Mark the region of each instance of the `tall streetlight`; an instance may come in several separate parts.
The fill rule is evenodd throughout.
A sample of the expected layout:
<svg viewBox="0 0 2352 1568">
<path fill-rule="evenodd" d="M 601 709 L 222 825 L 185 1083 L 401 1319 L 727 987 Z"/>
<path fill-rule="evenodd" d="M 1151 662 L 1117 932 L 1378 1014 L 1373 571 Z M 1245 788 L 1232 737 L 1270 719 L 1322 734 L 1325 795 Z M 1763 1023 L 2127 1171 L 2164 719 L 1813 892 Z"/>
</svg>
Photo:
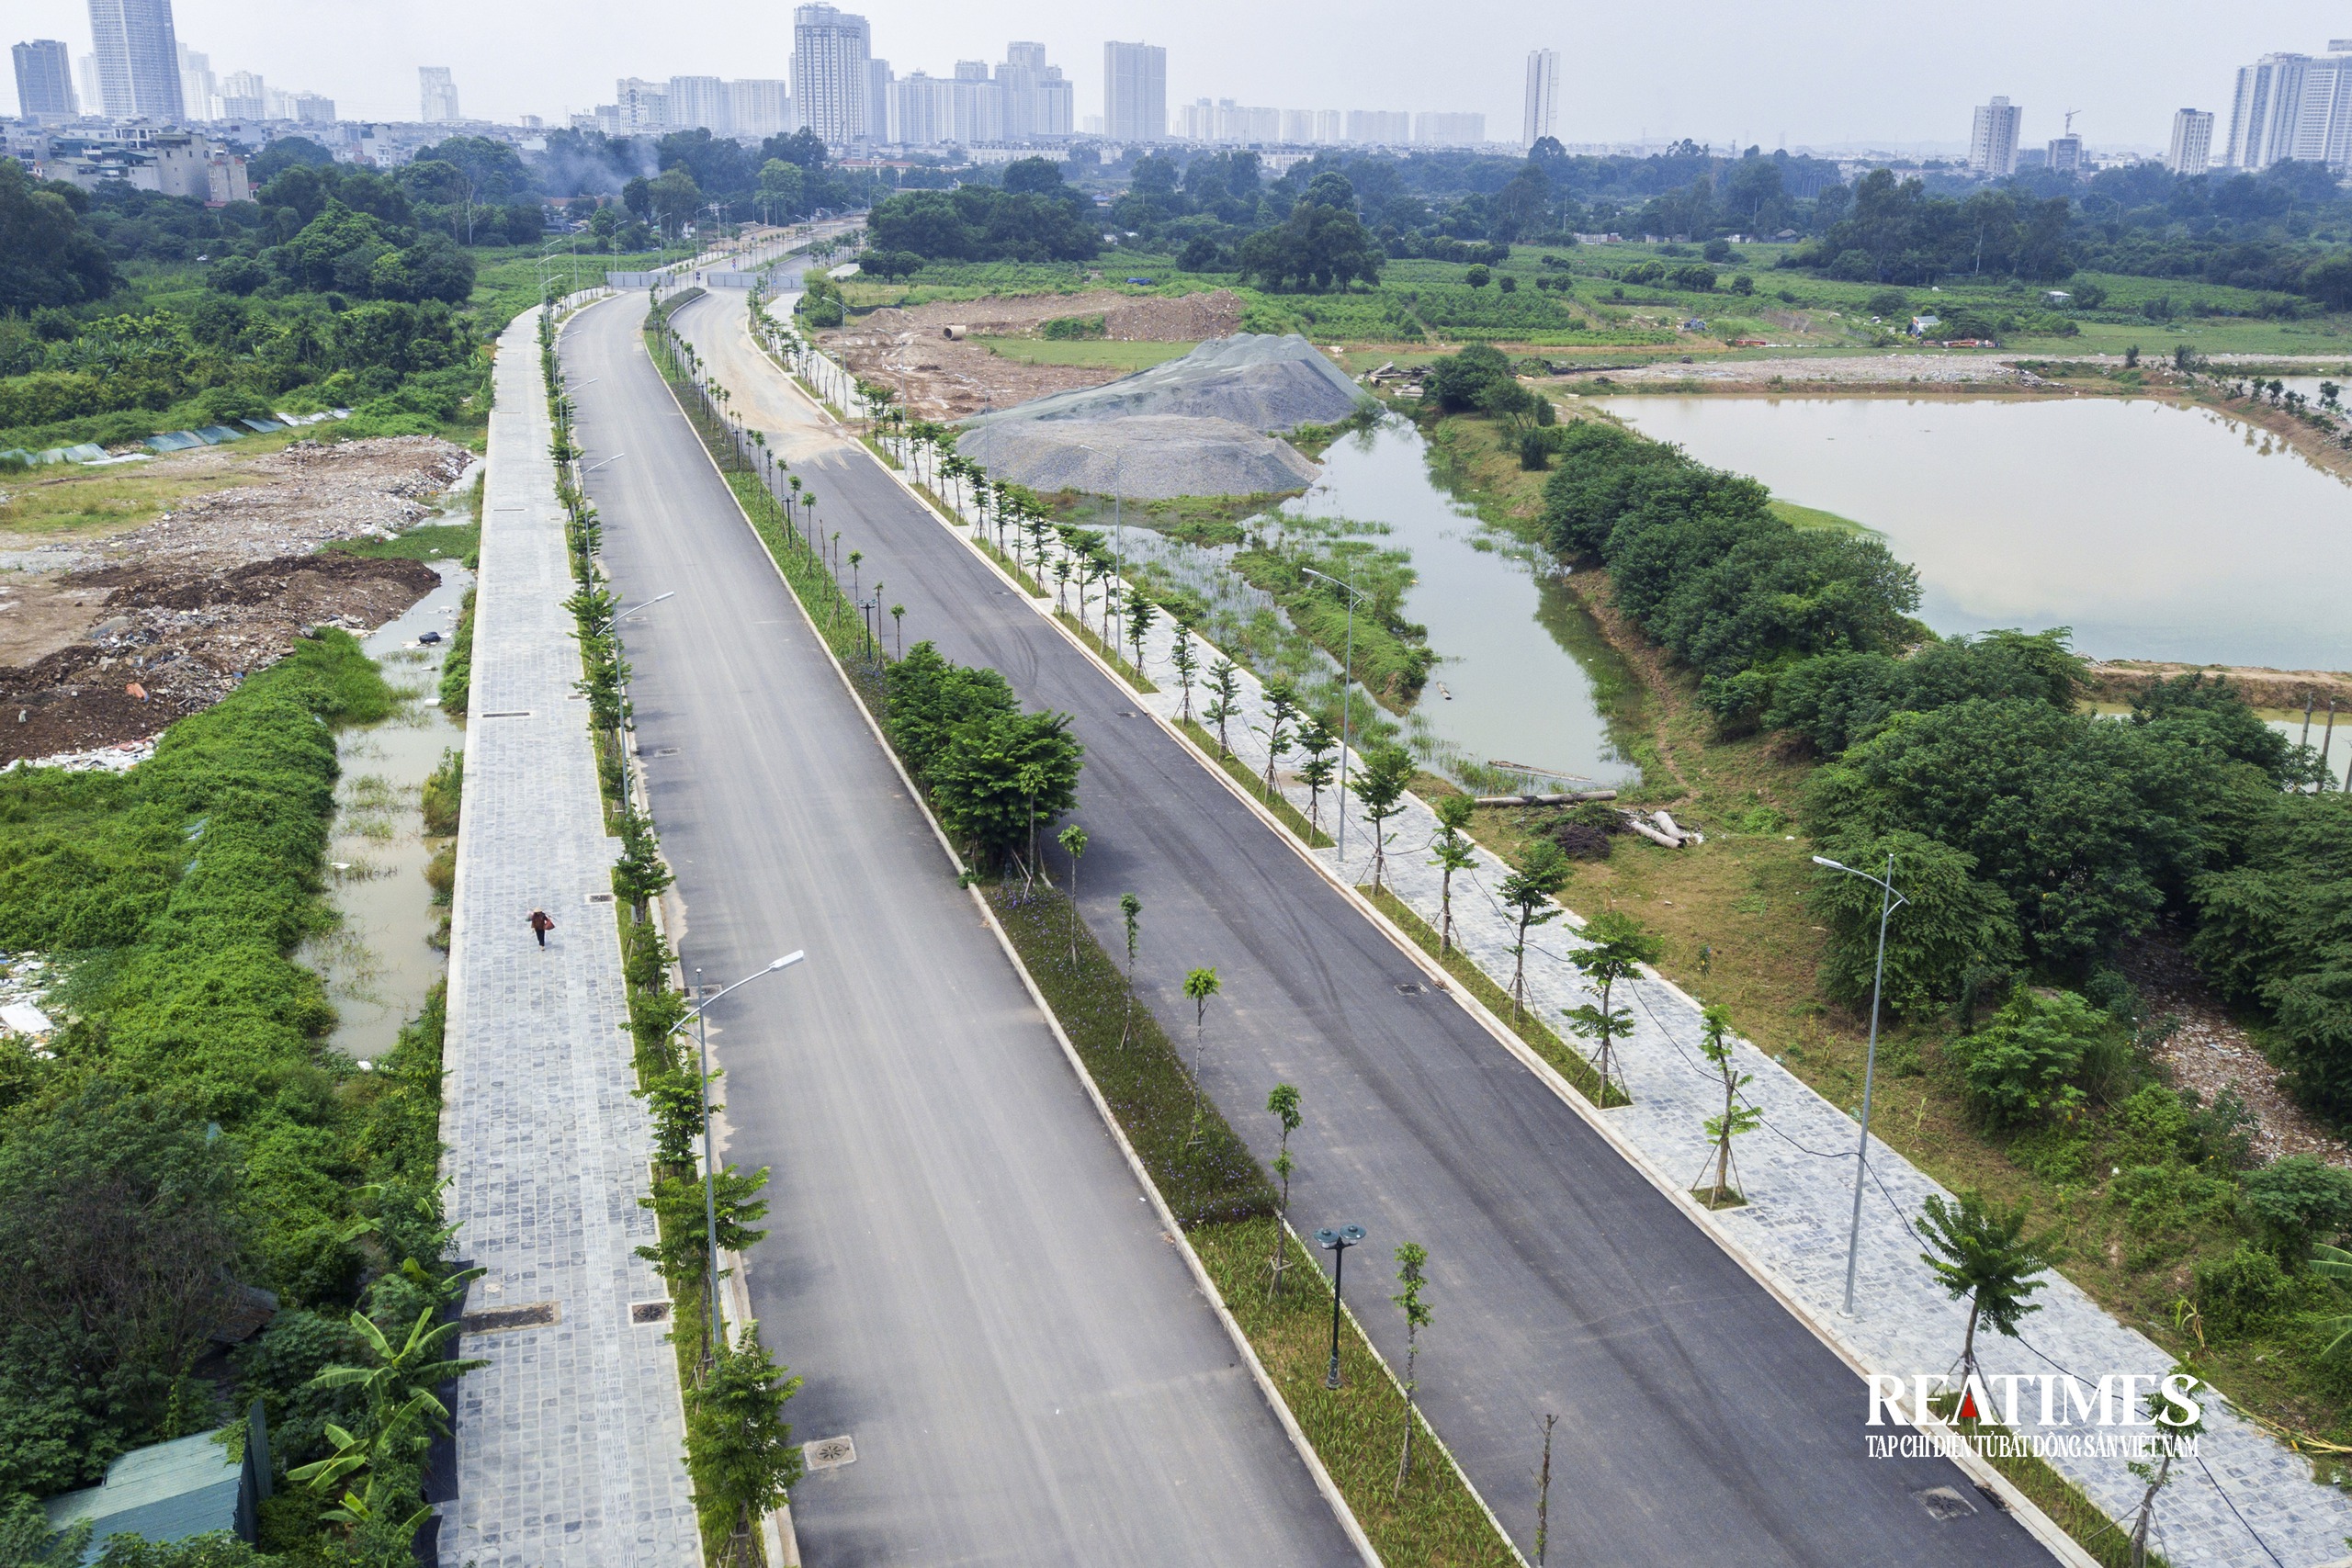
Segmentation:
<svg viewBox="0 0 2352 1568">
<path fill-rule="evenodd" d="M 1893 909 L 1908 902 L 1893 888 L 1894 854 L 1888 853 L 1884 876 L 1875 876 L 1817 854 L 1812 857 L 1815 864 L 1878 885 L 1883 894 L 1865 1076 L 1865 1090 L 1862 1103 L 1844 1301 L 1841 1315 L 1854 1318 L 1860 1224 L 1867 1163 L 1867 1149 L 1887 929 Z"/>
<path fill-rule="evenodd" d="M 709 1008 L 729 994 L 760 977 L 796 965 L 805 959 L 805 951 L 796 950 L 707 998 L 668 1031 L 673 1035 L 691 1021 L 696 1026 L 699 1069 L 697 1083 L 704 1147 L 707 1237 L 709 1250 L 707 1317 L 709 1353 L 715 1362 L 718 1349 L 718 1280 L 719 1276 L 718 1244 L 715 1215 L 715 1166 L 707 1083 L 709 1073 L 705 1018 Z M 702 992 L 701 968 L 695 970 L 697 996 Z"/>
<path fill-rule="evenodd" d="M 1326 1389 L 1336 1390 L 1341 1386 L 1339 1338 L 1344 1270 L 1344 1257 L 1347 1249 L 1364 1241 L 1368 1233 L 1360 1224 L 1318 1229 L 1315 1235 L 1319 1246 L 1335 1253 L 1334 1295 L 1329 1357 L 1326 1381 Z"/>
<path fill-rule="evenodd" d="M 1363 595 L 1352 582 L 1353 568 L 1351 562 L 1350 581 L 1344 582 L 1317 569 L 1302 567 L 1302 571 L 1344 591 L 1348 595 L 1346 653 L 1343 664 L 1341 753 L 1340 763 L 1337 854 L 1343 875 L 1345 871 L 1345 831 L 1348 810 L 1345 804 L 1352 682 L 1352 615 L 1356 603 Z"/>
</svg>

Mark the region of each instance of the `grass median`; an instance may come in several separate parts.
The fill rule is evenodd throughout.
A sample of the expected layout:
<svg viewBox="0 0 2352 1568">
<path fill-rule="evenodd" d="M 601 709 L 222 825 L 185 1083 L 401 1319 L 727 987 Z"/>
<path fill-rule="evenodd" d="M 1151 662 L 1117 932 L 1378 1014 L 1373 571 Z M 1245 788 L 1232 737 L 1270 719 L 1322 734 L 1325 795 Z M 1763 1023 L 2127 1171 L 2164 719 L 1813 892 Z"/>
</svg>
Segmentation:
<svg viewBox="0 0 2352 1568">
<path fill-rule="evenodd" d="M 1237 758 L 1220 748 L 1215 736 L 1194 720 L 1180 719 L 1177 727 L 1210 758 L 1216 759 L 1224 771 L 1276 816 L 1292 834 L 1313 849 L 1332 848 L 1335 840 L 1317 828 L 1279 791 L 1267 793 L 1262 777 L 1253 773 Z"/>
</svg>

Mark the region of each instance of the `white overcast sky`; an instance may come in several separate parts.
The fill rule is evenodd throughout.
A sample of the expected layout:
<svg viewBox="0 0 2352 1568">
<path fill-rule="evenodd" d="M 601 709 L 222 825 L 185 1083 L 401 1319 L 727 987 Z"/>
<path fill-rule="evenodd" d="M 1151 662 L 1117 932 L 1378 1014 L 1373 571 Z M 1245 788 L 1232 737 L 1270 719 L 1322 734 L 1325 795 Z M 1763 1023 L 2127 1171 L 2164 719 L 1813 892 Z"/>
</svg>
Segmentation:
<svg viewBox="0 0 2352 1568">
<path fill-rule="evenodd" d="M 999 60 L 1009 38 L 1041 39 L 1076 85 L 1080 118 L 1101 112 L 1101 42 L 1109 35 L 1168 48 L 1170 107 L 1204 96 L 1270 107 L 1485 111 L 1490 137 L 1517 137 L 1525 51 L 1544 45 L 1563 51 L 1563 141 L 1597 141 L 1673 136 L 1764 145 L 1964 143 L 1971 105 L 2000 93 L 2023 105 L 2028 145 L 2059 133 L 2063 110 L 2081 109 L 2075 128 L 2095 145 L 2162 147 L 2177 107 L 2226 110 L 2234 68 L 2268 51 L 2322 51 L 2333 35 L 2352 36 L 2352 8 L 2296 0 L 2220 6 L 2191 0 L 2052 4 L 2047 0 L 1979 0 L 1966 7 L 1890 6 L 1860 0 L 1678 0 L 1668 5 L 1561 6 L 1514 0 L 1358 0 L 1345 6 L 1245 0 L 1135 0 L 1116 7 L 1067 0 L 897 0 L 865 6 L 879 53 L 898 70 L 947 73 L 957 57 Z M 345 118 L 414 118 L 418 65 L 451 65 L 466 114 L 499 119 L 579 112 L 611 99 L 617 75 L 787 76 L 790 6 L 690 0 L 175 0 L 178 36 L 220 73 L 257 69 L 273 87 L 326 93 Z M 63 37 L 78 55 L 90 49 L 86 6 L 74 0 L 6 0 L 13 37 Z"/>
</svg>

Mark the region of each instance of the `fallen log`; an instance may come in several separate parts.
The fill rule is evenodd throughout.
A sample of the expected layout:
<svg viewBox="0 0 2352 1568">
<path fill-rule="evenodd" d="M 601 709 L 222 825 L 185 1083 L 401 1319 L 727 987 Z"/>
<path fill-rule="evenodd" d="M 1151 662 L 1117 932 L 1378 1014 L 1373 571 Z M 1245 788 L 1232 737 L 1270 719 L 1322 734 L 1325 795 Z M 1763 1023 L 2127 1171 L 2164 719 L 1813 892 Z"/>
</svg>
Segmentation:
<svg viewBox="0 0 2352 1568">
<path fill-rule="evenodd" d="M 1684 847 L 1684 840 L 1679 834 L 1668 834 L 1638 816 L 1629 816 L 1626 825 L 1633 832 L 1664 847 L 1674 849 Z"/>
</svg>

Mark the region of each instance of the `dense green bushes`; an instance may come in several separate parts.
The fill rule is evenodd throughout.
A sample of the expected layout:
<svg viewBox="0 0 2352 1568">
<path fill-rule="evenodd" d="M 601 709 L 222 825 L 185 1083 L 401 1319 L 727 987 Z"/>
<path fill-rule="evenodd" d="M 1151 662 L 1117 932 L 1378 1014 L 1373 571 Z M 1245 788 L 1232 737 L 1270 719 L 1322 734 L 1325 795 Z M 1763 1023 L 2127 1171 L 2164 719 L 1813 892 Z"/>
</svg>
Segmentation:
<svg viewBox="0 0 2352 1568">
<path fill-rule="evenodd" d="M 1001 863 L 1035 857 L 1038 838 L 1074 805 L 1084 748 L 1068 734 L 1069 716 L 1047 712 L 1023 714 L 1002 677 L 993 671 L 953 665 L 924 640 L 888 667 L 887 677 L 888 728 L 893 746 L 925 789 L 947 833 L 983 863 Z"/>
<path fill-rule="evenodd" d="M 191 1375 L 232 1280 L 277 1292 L 286 1310 L 248 1366 L 248 1391 L 284 1404 L 297 1396 L 269 1351 L 313 1314 L 338 1316 L 361 1298 L 363 1282 L 393 1262 L 440 1257 L 437 1181 L 441 1032 L 438 998 L 368 1075 L 322 1045 L 331 1014 L 318 983 L 288 954 L 326 919 L 317 894 L 337 767 L 331 724 L 384 716 L 391 693 L 351 637 L 328 631 L 254 676 L 219 705 L 167 729 L 154 758 L 129 774 L 59 776 L 42 769 L 0 775 L 0 930 L 11 948 L 87 949 L 74 978 L 77 1013 L 55 1039 L 55 1060 L 19 1059 L 0 1084 L 0 1213 L 16 1263 L 0 1292 L 0 1490 L 47 1491 L 91 1480 L 124 1449 L 217 1424 L 211 1382 Z M 396 1316 L 411 1309 L 408 1293 L 376 1286 L 368 1298 Z M 299 1493 L 289 1506 L 314 1525 L 318 1498 Z M 311 1455 L 287 1442 L 280 1457 L 296 1464 Z"/>
<path fill-rule="evenodd" d="M 1770 513 L 1766 487 L 1751 479 L 1704 468 L 1676 449 L 1594 420 L 1566 425 L 1553 442 L 1561 468 L 1546 485 L 1544 525 L 1553 547 L 1564 554 L 1596 557 L 1610 568 L 1616 606 L 1642 630 L 1705 677 L 1704 700 L 1726 717 L 1754 715 L 1770 696 L 1771 670 L 1805 657 L 1835 651 L 1893 652 L 1918 635 L 1908 615 L 1919 602 L 1916 575 L 1876 541 L 1832 532 L 1797 530 Z"/>
</svg>

